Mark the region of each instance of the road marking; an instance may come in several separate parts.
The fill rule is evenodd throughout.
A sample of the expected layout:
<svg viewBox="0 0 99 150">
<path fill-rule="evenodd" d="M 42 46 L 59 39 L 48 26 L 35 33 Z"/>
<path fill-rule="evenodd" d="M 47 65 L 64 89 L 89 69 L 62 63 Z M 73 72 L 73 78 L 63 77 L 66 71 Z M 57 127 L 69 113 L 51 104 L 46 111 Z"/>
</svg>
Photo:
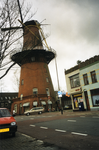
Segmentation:
<svg viewBox="0 0 99 150">
<path fill-rule="evenodd" d="M 43 129 L 48 129 L 48 127 L 39 127 Z"/>
<path fill-rule="evenodd" d="M 53 116 L 49 116 L 47 117 L 51 117 Z"/>
<path fill-rule="evenodd" d="M 78 133 L 74 132 L 71 132 L 71 134 L 82 135 L 83 136 L 87 136 L 87 134 Z"/>
<path fill-rule="evenodd" d="M 31 137 L 25 134 L 21 134 L 24 136 L 29 138 Z"/>
<path fill-rule="evenodd" d="M 33 120 L 35 118 L 29 118 Z"/>
<path fill-rule="evenodd" d="M 99 118 L 98 116 L 94 116 L 91 118 Z"/>
<path fill-rule="evenodd" d="M 62 132 L 67 132 L 64 130 L 55 129 L 55 131 Z"/>
<path fill-rule="evenodd" d="M 76 122 L 76 120 L 66 120 L 69 122 Z"/>
<path fill-rule="evenodd" d="M 79 116 L 83 118 L 84 117 L 86 116 Z"/>
<path fill-rule="evenodd" d="M 37 142 L 42 143 L 44 142 L 41 140 L 37 140 Z"/>
<path fill-rule="evenodd" d="M 35 125 L 31 125 L 29 126 L 35 127 Z"/>
<path fill-rule="evenodd" d="M 22 117 L 21 119 L 23 119 Z"/>
</svg>

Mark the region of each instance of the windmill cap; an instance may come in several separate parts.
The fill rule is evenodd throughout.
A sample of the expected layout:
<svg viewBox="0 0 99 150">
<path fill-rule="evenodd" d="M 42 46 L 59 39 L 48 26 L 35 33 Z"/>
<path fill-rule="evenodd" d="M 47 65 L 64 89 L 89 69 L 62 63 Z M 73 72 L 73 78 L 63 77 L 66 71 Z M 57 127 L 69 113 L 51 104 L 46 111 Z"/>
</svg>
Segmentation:
<svg viewBox="0 0 99 150">
<path fill-rule="evenodd" d="M 31 25 L 36 25 L 36 24 L 40 25 L 40 23 L 36 20 L 30 20 L 32 21 L 28 21 L 24 23 L 26 26 Z"/>
</svg>

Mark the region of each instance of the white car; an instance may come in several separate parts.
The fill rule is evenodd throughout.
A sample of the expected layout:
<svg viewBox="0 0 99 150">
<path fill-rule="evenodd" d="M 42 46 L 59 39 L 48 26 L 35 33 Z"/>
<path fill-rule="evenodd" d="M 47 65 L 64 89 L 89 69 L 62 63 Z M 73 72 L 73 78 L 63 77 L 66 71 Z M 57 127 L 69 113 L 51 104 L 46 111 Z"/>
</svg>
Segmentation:
<svg viewBox="0 0 99 150">
<path fill-rule="evenodd" d="M 32 109 L 25 112 L 23 113 L 28 116 L 31 114 L 37 113 L 40 114 L 43 112 L 44 112 L 44 107 L 36 107 L 32 108 Z"/>
</svg>

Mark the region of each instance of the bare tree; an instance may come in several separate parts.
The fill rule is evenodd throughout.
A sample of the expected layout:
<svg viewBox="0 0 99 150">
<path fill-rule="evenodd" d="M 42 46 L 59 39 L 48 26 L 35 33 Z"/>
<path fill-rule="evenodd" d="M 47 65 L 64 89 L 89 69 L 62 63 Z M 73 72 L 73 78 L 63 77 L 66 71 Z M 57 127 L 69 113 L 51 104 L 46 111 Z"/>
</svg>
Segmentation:
<svg viewBox="0 0 99 150">
<path fill-rule="evenodd" d="M 23 35 L 23 31 L 22 24 L 17 20 L 19 19 L 23 22 L 27 21 L 32 18 L 35 14 L 34 12 L 33 14 L 30 12 L 31 6 L 26 6 L 25 8 L 24 1 L 25 0 L 21 1 L 21 5 L 19 2 L 19 0 L 3 0 L 3 2 L 0 2 L 1 5 L 0 10 L 0 43 L 0 71 L 4 70 L 4 74 L 0 77 L 1 80 L 15 64 L 15 61 L 14 64 L 10 58 L 10 56 L 14 53 L 18 52 L 22 50 L 22 45 L 20 45 L 20 39 L 22 42 Z"/>
<path fill-rule="evenodd" d="M 19 79 L 20 73 L 20 69 L 16 69 L 14 72 L 13 76 L 13 80 L 12 78 L 14 85 L 13 87 L 15 91 L 18 91 L 19 90 L 19 86 L 20 80 Z"/>
</svg>

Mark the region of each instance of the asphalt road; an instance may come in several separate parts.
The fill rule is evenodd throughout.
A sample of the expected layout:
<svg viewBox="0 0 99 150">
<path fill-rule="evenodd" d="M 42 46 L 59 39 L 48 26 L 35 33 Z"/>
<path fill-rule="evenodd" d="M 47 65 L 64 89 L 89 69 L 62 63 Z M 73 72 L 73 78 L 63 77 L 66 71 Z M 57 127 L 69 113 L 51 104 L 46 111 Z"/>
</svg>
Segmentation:
<svg viewBox="0 0 99 150">
<path fill-rule="evenodd" d="M 54 113 L 52 114 L 48 113 L 50 114 L 44 115 L 46 114 L 32 116 L 26 117 L 28 116 L 21 116 L 15 117 L 18 123 L 18 131 L 25 134 L 35 138 L 38 139 L 42 140 L 45 142 L 56 145 L 63 148 L 70 150 L 75 149 L 84 150 L 88 150 L 92 149 L 99 150 L 99 115 L 76 115 L 75 114 L 69 115 L 58 115 Z"/>
</svg>

